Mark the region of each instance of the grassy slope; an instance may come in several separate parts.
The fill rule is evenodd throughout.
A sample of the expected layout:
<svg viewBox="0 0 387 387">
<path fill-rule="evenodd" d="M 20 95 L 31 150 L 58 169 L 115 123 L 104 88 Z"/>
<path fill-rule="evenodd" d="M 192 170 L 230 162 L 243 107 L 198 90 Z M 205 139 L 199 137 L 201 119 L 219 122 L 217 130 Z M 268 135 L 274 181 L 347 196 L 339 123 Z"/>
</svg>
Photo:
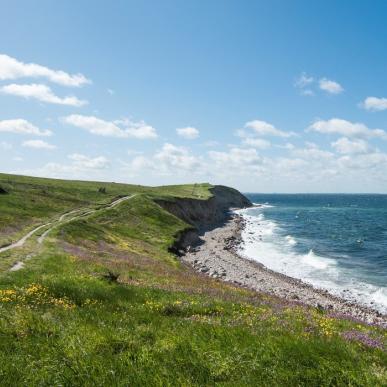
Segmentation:
<svg viewBox="0 0 387 387">
<path fill-rule="evenodd" d="M 107 194 L 98 194 L 99 183 L 68 182 L 0 175 L 0 186 L 9 189 L 10 195 L 0 195 L 0 218 L 7 214 L 9 227 L 1 230 L 26 228 L 67 210 L 85 205 L 91 206 L 110 201 L 116 196 L 137 192 L 136 197 L 112 209 L 64 225 L 51 234 L 43 247 L 38 248 L 32 240 L 27 247 L 4 255 L 9 262 L 23 258 L 28 251 L 34 251 L 35 255 L 20 272 L 3 271 L 0 277 L 0 385 L 214 385 L 347 385 L 376 386 L 387 385 L 386 352 L 371 347 L 387 341 L 385 332 L 359 324 L 330 317 L 316 310 L 292 305 L 195 274 L 176 260 L 167 250 L 175 234 L 186 227 L 184 223 L 163 210 L 151 200 L 152 196 L 184 196 L 205 198 L 209 196 L 208 185 L 153 188 L 113 184 L 106 184 Z M 48 187 L 49 199 L 40 201 L 42 187 Z M 119 276 L 118 283 L 104 279 L 109 272 Z M 343 339 L 343 333 L 353 331 L 354 340 Z"/>
</svg>

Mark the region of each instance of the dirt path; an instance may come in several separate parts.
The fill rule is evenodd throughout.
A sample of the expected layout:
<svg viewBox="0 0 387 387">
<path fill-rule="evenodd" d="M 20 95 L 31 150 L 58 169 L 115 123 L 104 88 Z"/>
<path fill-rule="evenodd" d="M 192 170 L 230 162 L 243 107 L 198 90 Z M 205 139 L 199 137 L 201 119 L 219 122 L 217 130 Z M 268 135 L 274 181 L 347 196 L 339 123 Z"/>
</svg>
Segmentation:
<svg viewBox="0 0 387 387">
<path fill-rule="evenodd" d="M 41 229 L 45 227 L 50 226 L 37 240 L 39 244 L 42 244 L 49 232 L 59 225 L 75 220 L 79 218 L 87 216 L 100 211 L 113 208 L 118 205 L 124 201 L 131 199 L 137 195 L 135 194 L 123 197 L 116 200 L 109 204 L 98 209 L 91 210 L 81 213 L 81 212 L 86 210 L 86 208 L 82 209 L 73 210 L 65 213 L 60 216 L 58 220 L 43 224 L 35 228 L 20 239 L 16 242 L 4 247 L 0 248 L 0 253 L 16 248 L 23 246 L 28 239 Z M 19 261 L 12 266 L 10 270 L 13 271 L 20 270 L 23 266 L 23 262 Z M 74 216 L 69 218 L 67 217 L 72 214 L 78 214 Z"/>
</svg>

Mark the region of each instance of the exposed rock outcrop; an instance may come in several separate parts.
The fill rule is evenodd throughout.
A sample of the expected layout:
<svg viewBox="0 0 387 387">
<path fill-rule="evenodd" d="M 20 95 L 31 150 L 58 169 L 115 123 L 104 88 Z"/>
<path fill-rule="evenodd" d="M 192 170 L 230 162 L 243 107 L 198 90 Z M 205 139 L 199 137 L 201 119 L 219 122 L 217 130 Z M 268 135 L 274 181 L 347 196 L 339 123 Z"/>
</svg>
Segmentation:
<svg viewBox="0 0 387 387">
<path fill-rule="evenodd" d="M 243 208 L 252 206 L 252 203 L 243 195 L 235 189 L 224 186 L 215 186 L 209 190 L 214 195 L 207 200 L 192 199 L 186 198 L 176 198 L 172 201 L 166 200 L 156 200 L 156 202 L 166 210 L 182 220 L 198 229 L 207 228 L 223 222 L 227 219 L 228 211 L 232 208 Z"/>
<path fill-rule="evenodd" d="M 252 206 L 252 203 L 243 195 L 238 191 L 232 188 L 224 186 L 215 186 L 210 189 L 213 196 L 207 200 L 203 200 L 186 198 L 175 198 L 172 200 L 157 199 L 156 202 L 166 210 L 192 226 L 192 228 L 188 229 L 176 236 L 176 242 L 170 247 L 170 251 L 178 255 L 183 254 L 187 247 L 193 245 L 199 241 L 199 232 L 208 229 L 218 226 L 229 218 L 229 210 L 233 208 L 243 208 Z"/>
</svg>

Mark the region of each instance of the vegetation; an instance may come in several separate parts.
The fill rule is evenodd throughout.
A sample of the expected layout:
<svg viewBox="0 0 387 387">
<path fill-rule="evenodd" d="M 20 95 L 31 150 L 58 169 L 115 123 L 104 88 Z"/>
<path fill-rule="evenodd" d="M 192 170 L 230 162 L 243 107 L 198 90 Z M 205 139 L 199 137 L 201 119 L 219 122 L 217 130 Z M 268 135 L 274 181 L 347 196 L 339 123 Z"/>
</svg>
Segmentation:
<svg viewBox="0 0 387 387">
<path fill-rule="evenodd" d="M 386 332 L 378 328 L 339 318 L 319 310 L 285 302 L 278 299 L 246 290 L 197 274 L 179 262 L 168 250 L 176 235 L 187 227 L 185 223 L 165 211 L 152 200 L 156 197 L 192 197 L 203 199 L 211 196 L 209 184 L 153 188 L 110 183 L 75 182 L 0 175 L 0 184 L 10 194 L 0 196 L 0 232 L 2 241 L 22 234 L 34 226 L 70 210 L 83 207 L 96 208 L 120 196 L 132 194 L 137 195 L 117 206 L 63 224 L 53 230 L 41 246 L 33 236 L 26 246 L 0 253 L 0 386 L 104 385 L 133 386 L 199 385 L 330 386 L 382 386 L 387 384 Z M 21 271 L 9 272 L 12 263 L 27 258 Z M 106 189 L 105 193 L 98 192 L 101 187 Z"/>
</svg>

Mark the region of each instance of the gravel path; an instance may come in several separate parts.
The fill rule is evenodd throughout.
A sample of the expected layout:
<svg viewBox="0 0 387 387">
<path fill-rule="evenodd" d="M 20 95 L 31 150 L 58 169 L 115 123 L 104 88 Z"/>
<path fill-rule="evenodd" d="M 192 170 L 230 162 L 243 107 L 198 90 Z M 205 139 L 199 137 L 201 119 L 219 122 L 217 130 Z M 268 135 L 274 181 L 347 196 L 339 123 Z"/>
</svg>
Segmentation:
<svg viewBox="0 0 387 387">
<path fill-rule="evenodd" d="M 4 252 L 11 249 L 22 247 L 28 239 L 41 229 L 45 227 L 50 226 L 37 240 L 41 245 L 51 230 L 60 225 L 71 221 L 94 213 L 98 211 L 109 209 L 113 208 L 118 205 L 122 202 L 131 199 L 137 195 L 133 193 L 133 195 L 122 197 L 103 207 L 98 209 L 90 210 L 83 212 L 87 209 L 79 209 L 70 211 L 63 214 L 55 221 L 50 222 L 39 226 L 35 228 L 20 239 L 16 242 L 4 247 L 0 248 L 0 253 Z M 22 269 L 24 265 L 23 261 L 17 261 L 10 269 L 10 271 L 16 271 Z M 78 214 L 70 218 L 67 217 L 73 214 Z"/>
<path fill-rule="evenodd" d="M 270 270 L 260 264 L 241 257 L 237 254 L 239 244 L 242 243 L 240 235 L 245 221 L 235 214 L 225 225 L 206 231 L 201 232 L 200 242 L 189 248 L 187 253 L 181 258 L 192 266 L 196 271 L 213 277 L 258 291 L 271 294 L 288 300 L 319 307 L 334 312 L 344 314 L 369 323 L 373 323 L 387 327 L 387 317 L 373 310 L 336 297 L 324 290 L 317 289 L 301 281 Z"/>
</svg>

